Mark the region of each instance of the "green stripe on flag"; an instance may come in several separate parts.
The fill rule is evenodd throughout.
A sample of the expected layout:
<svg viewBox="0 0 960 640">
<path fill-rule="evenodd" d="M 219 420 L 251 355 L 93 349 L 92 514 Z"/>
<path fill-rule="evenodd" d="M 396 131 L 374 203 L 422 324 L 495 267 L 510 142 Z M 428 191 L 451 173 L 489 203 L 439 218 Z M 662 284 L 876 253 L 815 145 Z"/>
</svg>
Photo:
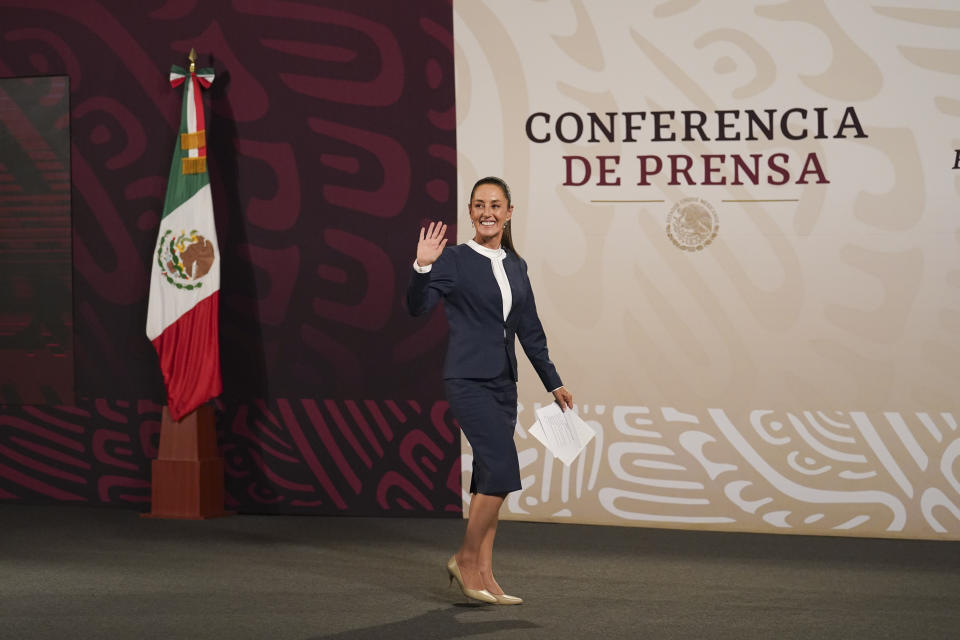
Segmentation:
<svg viewBox="0 0 960 640">
<path fill-rule="evenodd" d="M 182 170 L 182 159 L 189 156 L 189 150 L 181 148 L 179 133 L 187 132 L 187 113 L 190 96 L 189 87 L 184 85 L 181 115 L 180 129 L 175 142 L 173 156 L 161 219 L 165 218 L 205 186 L 209 184 L 209 176 L 207 172 L 183 175 Z M 176 74 L 184 71 L 174 65 L 173 70 Z M 188 73 L 185 79 L 185 83 L 190 83 L 191 79 Z"/>
</svg>

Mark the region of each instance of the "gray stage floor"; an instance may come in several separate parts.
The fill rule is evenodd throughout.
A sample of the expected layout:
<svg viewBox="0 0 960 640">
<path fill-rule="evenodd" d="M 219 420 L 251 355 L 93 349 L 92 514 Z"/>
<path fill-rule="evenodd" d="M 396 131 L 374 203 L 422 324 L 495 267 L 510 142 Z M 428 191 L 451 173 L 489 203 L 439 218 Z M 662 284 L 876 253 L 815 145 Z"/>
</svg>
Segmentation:
<svg viewBox="0 0 960 640">
<path fill-rule="evenodd" d="M 143 520 L 134 512 L 110 509 L 0 505 L 0 637 L 17 639 L 130 638 L 398 639 L 407 638 L 769 638 L 959 638 L 960 630 L 960 543 L 735 534 L 505 522 L 498 533 L 498 578 L 506 589 L 528 599 L 519 607 L 472 606 L 447 584 L 444 566 L 465 525 L 460 520 L 239 516 L 203 522 Z"/>
</svg>

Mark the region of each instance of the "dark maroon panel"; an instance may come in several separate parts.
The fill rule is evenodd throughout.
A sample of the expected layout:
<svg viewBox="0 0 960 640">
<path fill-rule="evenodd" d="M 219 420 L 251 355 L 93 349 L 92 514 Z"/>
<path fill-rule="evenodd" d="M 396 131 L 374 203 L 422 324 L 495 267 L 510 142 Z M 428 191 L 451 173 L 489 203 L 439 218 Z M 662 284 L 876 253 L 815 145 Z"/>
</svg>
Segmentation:
<svg viewBox="0 0 960 640">
<path fill-rule="evenodd" d="M 148 272 L 179 115 L 181 92 L 167 83 L 170 64 L 184 64 L 191 46 L 199 50 L 201 66 L 214 66 L 218 78 L 205 94 L 211 179 L 222 255 L 221 354 L 224 370 L 221 427 L 227 449 L 231 496 L 239 509 L 332 512 L 406 509 L 435 512 L 460 503 L 443 490 L 460 453 L 457 439 L 433 438 L 442 455 L 435 461 L 433 447 L 406 440 L 412 408 L 403 397 L 434 407 L 443 397 L 439 374 L 446 326 L 441 314 L 417 321 L 408 317 L 401 304 L 421 220 L 436 218 L 455 223 L 455 126 L 451 3 L 447 0 L 401 3 L 393 0 L 302 2 L 267 0 L 161 0 L 66 3 L 58 0 L 0 0 L 0 76 L 64 74 L 70 77 L 77 396 L 140 404 L 163 401 L 163 389 L 155 355 L 144 335 Z M 396 419 L 393 441 L 366 442 L 365 425 L 348 400 L 363 408 L 367 398 L 383 409 L 392 399 L 409 420 Z M 288 446 L 274 448 L 298 463 L 258 448 L 261 440 L 237 436 L 238 420 L 275 424 Z M 333 459 L 326 467 L 336 491 L 328 494 L 309 461 Z M 318 423 L 319 418 L 342 442 L 333 450 Z M 412 473 L 402 451 L 416 450 L 420 473 Z M 275 476 L 294 487 L 281 492 L 265 481 Z M 96 429 L 95 417 L 76 414 L 83 428 Z M 268 407 L 272 421 L 255 417 L 259 406 Z M 398 478 L 421 480 L 424 473 L 428 482 L 410 487 Z M 292 426 L 299 424 L 304 436 L 293 439 Z M 325 399 L 334 399 L 342 411 L 334 413 Z M 79 401 L 89 413 L 94 401 Z"/>
<path fill-rule="evenodd" d="M 218 438 L 226 466 L 227 508 L 256 513 L 326 513 L 420 515 L 460 514 L 460 468 L 458 456 L 449 454 L 453 445 L 458 445 L 458 433 L 446 402 L 440 401 L 427 405 L 412 401 L 305 399 L 281 399 L 231 407 L 217 402 Z M 161 406 L 151 401 L 82 401 L 76 407 L 0 405 L 0 500 L 36 503 L 69 502 L 118 505 L 147 510 L 150 493 L 150 461 L 157 456 Z"/>
<path fill-rule="evenodd" d="M 73 402 L 73 324 L 72 320 L 69 131 L 69 82 L 65 75 L 14 79 L 0 79 L 0 402 L 43 404 L 52 403 L 63 404 Z"/>
<path fill-rule="evenodd" d="M 222 417 L 223 450 L 227 472 L 228 508 L 267 513 L 330 512 L 406 514 L 460 514 L 460 491 L 459 434 L 446 401 L 427 405 L 412 401 L 375 400 L 353 401 L 311 399 L 279 400 L 235 408 Z"/>
</svg>

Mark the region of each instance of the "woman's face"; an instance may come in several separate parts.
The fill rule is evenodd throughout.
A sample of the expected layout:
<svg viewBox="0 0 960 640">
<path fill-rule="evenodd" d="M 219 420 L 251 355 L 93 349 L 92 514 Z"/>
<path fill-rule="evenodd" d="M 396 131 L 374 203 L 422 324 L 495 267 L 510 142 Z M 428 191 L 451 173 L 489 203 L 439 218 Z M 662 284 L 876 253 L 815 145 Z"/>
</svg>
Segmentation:
<svg viewBox="0 0 960 640">
<path fill-rule="evenodd" d="M 480 244 L 498 246 L 500 241 L 506 221 L 512 217 L 513 206 L 508 206 L 504 192 L 499 186 L 492 184 L 480 184 L 473 193 L 473 198 L 470 204 L 470 217 L 475 230 L 474 240 Z"/>
</svg>

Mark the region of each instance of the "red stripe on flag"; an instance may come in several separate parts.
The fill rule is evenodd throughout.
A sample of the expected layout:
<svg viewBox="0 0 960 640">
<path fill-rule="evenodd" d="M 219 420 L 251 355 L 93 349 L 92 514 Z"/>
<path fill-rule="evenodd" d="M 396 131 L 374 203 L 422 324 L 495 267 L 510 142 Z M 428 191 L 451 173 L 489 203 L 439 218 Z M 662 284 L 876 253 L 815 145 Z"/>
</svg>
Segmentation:
<svg viewBox="0 0 960 640">
<path fill-rule="evenodd" d="M 221 393 L 222 385 L 218 342 L 219 326 L 218 322 L 219 290 L 200 302 L 163 331 L 153 342 L 158 355 L 167 390 L 169 411 L 173 420 L 179 420 L 205 402 Z"/>
</svg>

